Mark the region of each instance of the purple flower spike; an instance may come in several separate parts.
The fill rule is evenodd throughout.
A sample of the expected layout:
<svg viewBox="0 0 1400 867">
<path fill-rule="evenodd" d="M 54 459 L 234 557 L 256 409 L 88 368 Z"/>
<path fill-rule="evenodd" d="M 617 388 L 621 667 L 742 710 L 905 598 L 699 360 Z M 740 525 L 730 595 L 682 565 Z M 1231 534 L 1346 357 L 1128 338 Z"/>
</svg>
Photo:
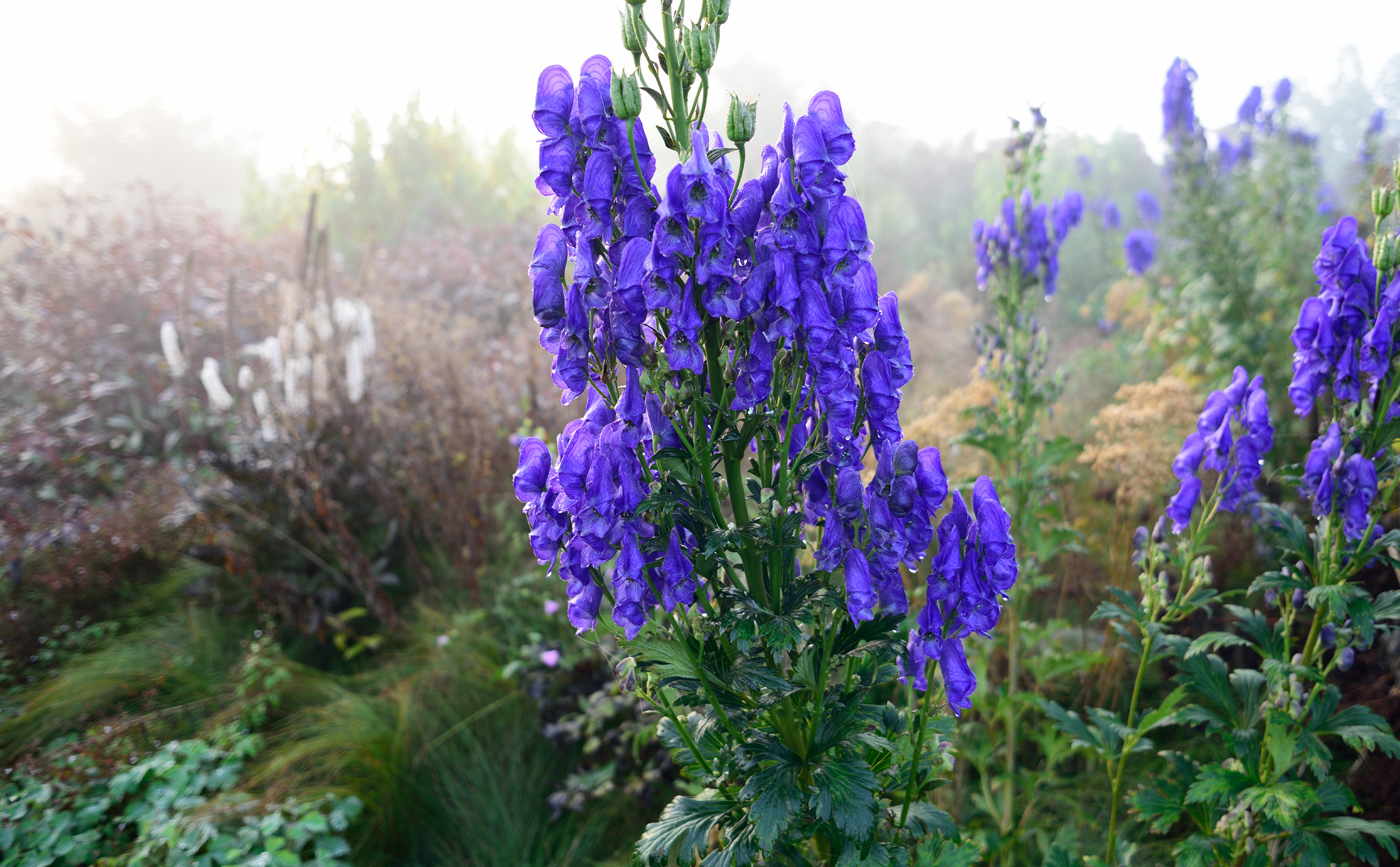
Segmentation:
<svg viewBox="0 0 1400 867">
<path fill-rule="evenodd" d="M 954 638 L 944 644 L 940 660 L 940 667 L 943 674 L 949 707 L 956 716 L 960 717 L 962 711 L 971 707 L 971 695 L 976 690 L 977 681 L 967 662 L 961 638 Z"/>
<path fill-rule="evenodd" d="M 877 599 L 866 557 L 859 549 L 851 549 L 845 554 L 844 569 L 848 613 L 853 622 L 858 622 L 873 619 L 873 612 Z"/>
</svg>

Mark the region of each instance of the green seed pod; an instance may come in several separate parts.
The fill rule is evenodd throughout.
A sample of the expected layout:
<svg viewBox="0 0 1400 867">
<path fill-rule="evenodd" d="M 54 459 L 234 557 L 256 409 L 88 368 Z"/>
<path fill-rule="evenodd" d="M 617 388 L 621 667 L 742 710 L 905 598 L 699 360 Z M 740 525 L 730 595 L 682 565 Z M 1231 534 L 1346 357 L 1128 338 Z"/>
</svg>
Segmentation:
<svg viewBox="0 0 1400 867">
<path fill-rule="evenodd" d="M 615 115 L 620 119 L 625 121 L 634 119 L 640 116 L 642 107 L 640 87 L 635 73 L 620 76 L 614 72 L 610 88 L 612 105 Z"/>
<path fill-rule="evenodd" d="M 700 72 L 707 72 L 713 66 L 715 46 L 713 33 L 710 28 L 703 26 L 696 26 L 686 32 L 684 40 L 686 57 L 691 67 Z"/>
<path fill-rule="evenodd" d="M 713 24 L 719 25 L 727 22 L 730 10 L 730 0 L 705 0 L 702 4 L 702 18 Z"/>
<path fill-rule="evenodd" d="M 640 25 L 637 13 L 634 9 L 619 10 L 622 42 L 625 49 L 633 55 L 634 64 L 640 64 L 641 53 L 645 51 L 647 36 L 645 28 Z"/>
<path fill-rule="evenodd" d="M 752 140 L 755 134 L 756 118 L 756 101 L 744 101 L 735 94 L 731 94 L 731 100 L 729 108 L 726 133 L 729 140 L 735 144 L 742 144 Z"/>
</svg>

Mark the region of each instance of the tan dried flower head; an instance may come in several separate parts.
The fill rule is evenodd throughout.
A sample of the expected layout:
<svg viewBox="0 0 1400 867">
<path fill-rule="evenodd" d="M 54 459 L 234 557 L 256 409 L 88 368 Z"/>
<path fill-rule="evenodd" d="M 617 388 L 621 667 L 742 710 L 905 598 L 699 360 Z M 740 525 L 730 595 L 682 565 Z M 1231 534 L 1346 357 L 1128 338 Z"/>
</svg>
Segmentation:
<svg viewBox="0 0 1400 867">
<path fill-rule="evenodd" d="M 990 468 L 984 453 L 977 449 L 953 444 L 952 439 L 971 430 L 972 422 L 965 415 L 966 410 L 991 404 L 996 394 L 995 385 L 979 373 L 979 367 L 973 367 L 967 384 L 926 400 L 924 407 L 924 414 L 906 426 L 905 436 L 925 446 L 932 445 L 940 449 L 945 469 L 952 475 L 970 477 L 986 473 Z"/>
<path fill-rule="evenodd" d="M 1187 381 L 1168 373 L 1154 381 L 1122 386 L 1115 395 L 1115 401 L 1102 409 L 1090 423 L 1095 432 L 1093 440 L 1082 453 L 1079 460 L 1090 465 L 1093 472 L 1104 480 L 1115 483 L 1118 504 L 1125 509 L 1157 499 L 1170 489 L 1172 482 L 1170 466 L 1184 438 L 1194 426 L 1202 402 L 1196 390 Z"/>
<path fill-rule="evenodd" d="M 1105 317 L 1119 326 L 1131 330 L 1141 330 L 1149 324 L 1151 317 L 1146 291 L 1146 283 L 1140 278 L 1125 278 L 1114 283 L 1107 292 L 1105 298 Z"/>
</svg>

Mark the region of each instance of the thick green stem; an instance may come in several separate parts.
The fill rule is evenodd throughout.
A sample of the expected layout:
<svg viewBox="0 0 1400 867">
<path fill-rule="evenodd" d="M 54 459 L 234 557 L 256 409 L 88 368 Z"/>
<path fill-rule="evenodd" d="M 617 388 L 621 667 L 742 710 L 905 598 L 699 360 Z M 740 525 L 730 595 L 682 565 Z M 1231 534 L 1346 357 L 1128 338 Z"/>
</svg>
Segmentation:
<svg viewBox="0 0 1400 867">
<path fill-rule="evenodd" d="M 1007 780 L 1003 792 L 1003 811 L 1000 824 L 1003 834 L 1009 833 L 1012 827 L 1015 791 L 1012 782 L 1015 776 L 1017 741 L 1017 723 L 1015 701 L 1019 676 L 1019 648 L 1018 644 L 1019 616 L 1017 601 L 1013 596 L 1006 609 L 1009 615 L 1007 700 L 1005 716 L 1006 736 L 1006 766 Z"/>
<path fill-rule="evenodd" d="M 660 706 L 648 696 L 643 696 L 667 716 L 677 728 L 683 740 L 706 774 L 713 777 L 713 772 L 708 763 L 700 751 L 687 724 L 683 723 L 675 712 L 670 701 L 666 698 L 664 691 L 658 690 L 658 695 L 664 704 Z"/>
<path fill-rule="evenodd" d="M 682 59 L 678 50 L 675 37 L 676 22 L 672 12 L 663 12 L 664 46 L 667 73 L 671 90 L 672 122 L 677 150 L 683 160 L 690 149 L 690 140 L 685 109 L 686 105 L 681 84 L 681 67 Z"/>
<path fill-rule="evenodd" d="M 836 630 L 835 617 L 828 631 L 823 649 L 823 655 L 819 670 L 816 689 L 813 693 L 813 710 L 807 740 L 807 752 L 809 755 L 815 740 L 816 731 L 820 721 L 824 703 L 824 696 L 830 671 L 830 661 Z"/>
<path fill-rule="evenodd" d="M 917 730 L 915 747 L 911 763 L 910 776 L 905 799 L 901 812 L 899 825 L 902 829 L 906 823 L 910 807 L 916 792 L 917 773 L 921 760 L 927 718 L 932 690 L 925 689 L 923 707 L 915 711 L 915 723 Z M 936 659 L 929 664 L 927 675 L 932 675 L 937 667 Z"/>
<path fill-rule="evenodd" d="M 705 326 L 704 335 L 707 359 L 707 375 L 709 379 L 711 397 L 719 407 L 718 412 L 724 413 L 726 391 L 720 358 L 720 337 L 718 320 L 711 319 Z M 716 444 L 721 457 L 730 494 L 730 501 L 736 527 L 746 526 L 750 520 L 742 477 L 737 456 L 722 444 Z M 742 544 L 739 551 L 749 591 L 764 609 L 769 607 L 769 592 L 764 576 L 762 562 L 747 542 Z"/>
<path fill-rule="evenodd" d="M 693 667 L 697 677 L 719 720 L 735 741 L 742 744 L 745 740 L 732 723 L 723 709 L 705 673 L 702 660 L 691 649 L 688 642 L 681 638 L 679 642 L 684 649 Z"/>
<path fill-rule="evenodd" d="M 1136 737 L 1126 738 L 1119 757 L 1117 768 L 1111 783 L 1111 802 L 1108 835 L 1107 862 L 1113 865 L 1116 851 L 1116 830 L 1122 780 L 1128 752 L 1136 742 Z M 1153 640 L 1148 632 L 1144 631 L 1141 656 L 1128 711 L 1127 723 L 1136 736 L 1135 714 L 1146 670 L 1150 660 Z"/>
</svg>

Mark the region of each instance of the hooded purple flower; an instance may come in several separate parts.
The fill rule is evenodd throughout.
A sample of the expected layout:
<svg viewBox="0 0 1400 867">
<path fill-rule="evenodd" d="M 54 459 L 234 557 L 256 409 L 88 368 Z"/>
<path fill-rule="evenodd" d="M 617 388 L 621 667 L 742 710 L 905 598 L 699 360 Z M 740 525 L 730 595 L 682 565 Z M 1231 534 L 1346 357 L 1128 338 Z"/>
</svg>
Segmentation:
<svg viewBox="0 0 1400 867">
<path fill-rule="evenodd" d="M 1163 135 L 1172 145 L 1174 149 L 1179 149 L 1197 135 L 1192 89 L 1196 76 L 1194 69 L 1184 60 L 1177 57 L 1169 68 L 1164 89 L 1163 108 Z"/>
<path fill-rule="evenodd" d="M 960 717 L 961 711 L 971 707 L 971 696 L 976 689 L 977 681 L 967 662 L 961 638 L 953 638 L 944 643 L 940 660 L 940 667 L 943 674 L 949 707 L 956 716 Z"/>
<path fill-rule="evenodd" d="M 1160 207 L 1155 197 L 1147 190 L 1138 191 L 1135 199 L 1139 218 L 1148 225 L 1156 225 L 1162 217 Z"/>
<path fill-rule="evenodd" d="M 1281 107 L 1289 102 L 1292 91 L 1291 81 L 1287 78 L 1283 78 L 1278 83 L 1273 95 L 1274 102 L 1276 106 Z"/>
<path fill-rule="evenodd" d="M 907 684 L 912 676 L 913 688 L 919 691 L 927 691 L 928 685 L 926 672 L 929 655 L 924 651 L 925 643 L 920 634 L 920 629 L 917 627 L 909 631 L 905 655 L 896 659 L 898 681 L 902 684 Z"/>
<path fill-rule="evenodd" d="M 898 417 L 900 393 L 894 382 L 889 360 L 880 351 L 873 351 L 867 354 L 862 366 L 862 382 L 872 442 L 878 447 L 883 443 L 894 443 L 903 438 Z"/>
<path fill-rule="evenodd" d="M 571 192 L 573 172 L 578 160 L 577 147 L 570 134 L 569 119 L 574 99 L 574 87 L 569 72 L 561 66 L 555 65 L 543 70 L 538 80 L 535 107 L 532 117 L 536 128 L 544 138 L 541 142 L 539 154 L 539 175 L 536 182 L 537 189 L 544 195 L 567 196 Z"/>
<path fill-rule="evenodd" d="M 1369 508 L 1377 493 L 1377 472 L 1373 462 L 1362 454 L 1352 454 L 1345 461 L 1342 468 L 1340 491 L 1345 535 L 1352 541 L 1364 540 L 1370 521 Z"/>
<path fill-rule="evenodd" d="M 1167 507 L 1166 514 L 1173 522 L 1173 533 L 1181 534 L 1190 523 L 1192 513 L 1199 498 L 1202 486 L 1197 474 L 1205 446 L 1203 437 L 1197 432 L 1193 432 L 1186 439 L 1180 452 L 1173 462 L 1172 469 L 1179 482 L 1178 490 Z"/>
<path fill-rule="evenodd" d="M 1101 227 L 1106 231 L 1118 231 L 1121 227 L 1121 214 L 1116 204 L 1109 200 L 1104 200 L 1100 206 L 1100 217 Z"/>
<path fill-rule="evenodd" d="M 900 322 L 898 299 L 894 293 L 888 293 L 879 299 L 880 316 L 874 327 L 875 349 L 889 360 L 893 384 L 897 388 L 901 388 L 911 380 L 913 375 L 913 366 L 909 341 Z"/>
<path fill-rule="evenodd" d="M 866 557 L 860 550 L 854 548 L 847 551 L 844 560 L 844 571 L 848 613 L 852 621 L 857 622 L 873 619 L 873 612 L 877 599 Z"/>
<path fill-rule="evenodd" d="M 750 342 L 749 351 L 740 362 L 738 376 L 735 382 L 735 398 L 729 407 L 734 410 L 749 410 L 766 400 L 770 394 L 775 353 L 775 346 L 766 336 L 762 330 L 756 330 Z"/>
<path fill-rule="evenodd" d="M 539 232 L 529 271 L 533 286 L 533 308 L 536 321 L 542 328 L 555 328 L 563 322 L 565 314 L 565 291 L 564 274 L 568 259 L 568 244 L 563 232 L 556 224 L 546 224 Z"/>
<path fill-rule="evenodd" d="M 692 286 L 687 286 L 678 299 L 676 311 L 669 322 L 669 335 L 665 342 L 666 356 L 672 370 L 688 370 L 697 374 L 703 372 L 705 359 L 703 350 L 699 344 L 699 336 L 703 321 L 692 297 Z"/>
<path fill-rule="evenodd" d="M 691 561 L 687 556 L 680 540 L 681 528 L 677 527 L 672 529 L 667 549 L 658 574 L 663 606 L 668 612 L 674 609 L 677 604 L 689 605 L 694 602 L 696 582 Z"/>
<path fill-rule="evenodd" d="M 1375 296 L 1377 274 L 1364 241 L 1358 238 L 1355 218 L 1345 217 L 1325 232 L 1313 269 L 1320 287 L 1317 296 L 1303 300 L 1292 337 L 1295 347 L 1293 380 L 1288 391 L 1299 415 L 1310 412 L 1316 400 L 1329 387 L 1340 401 L 1358 401 L 1361 396 L 1364 375 L 1373 382 L 1388 371 L 1393 343 L 1389 335 L 1400 305 L 1400 291 L 1383 293 L 1378 306 Z"/>
<path fill-rule="evenodd" d="M 1181 534 L 1188 525 L 1203 486 L 1197 474 L 1203 464 L 1206 468 L 1222 473 L 1219 507 L 1222 511 L 1235 511 L 1241 501 L 1253 491 L 1253 487 L 1262 472 L 1262 460 L 1272 447 L 1274 431 L 1268 416 L 1267 395 L 1263 388 L 1261 375 L 1250 380 L 1243 367 L 1236 367 L 1229 387 L 1211 393 L 1198 420 L 1197 430 L 1187 437 L 1171 468 L 1179 481 L 1179 488 L 1165 512 L 1173 522 L 1173 532 Z"/>
<path fill-rule="evenodd" d="M 1148 229 L 1139 228 L 1129 231 L 1124 240 L 1124 254 L 1130 274 L 1142 275 L 1152 264 L 1155 258 L 1156 244 L 1156 236 Z"/>
<path fill-rule="evenodd" d="M 1238 122 L 1245 124 L 1254 124 L 1262 106 L 1263 96 L 1261 87 L 1254 86 L 1240 107 L 1238 113 Z"/>
<path fill-rule="evenodd" d="M 1017 577 L 1016 547 L 1010 531 L 1010 516 L 1000 502 L 992 482 L 987 476 L 980 476 L 973 485 L 973 510 L 977 526 L 979 565 L 985 580 L 994 592 L 1006 598 Z"/>
<path fill-rule="evenodd" d="M 627 640 L 633 640 L 647 621 L 647 588 L 643 572 L 645 565 L 635 531 L 628 527 L 623 533 L 621 549 L 613 570 L 612 584 L 615 598 L 613 618 L 620 625 L 624 627 Z"/>
</svg>

